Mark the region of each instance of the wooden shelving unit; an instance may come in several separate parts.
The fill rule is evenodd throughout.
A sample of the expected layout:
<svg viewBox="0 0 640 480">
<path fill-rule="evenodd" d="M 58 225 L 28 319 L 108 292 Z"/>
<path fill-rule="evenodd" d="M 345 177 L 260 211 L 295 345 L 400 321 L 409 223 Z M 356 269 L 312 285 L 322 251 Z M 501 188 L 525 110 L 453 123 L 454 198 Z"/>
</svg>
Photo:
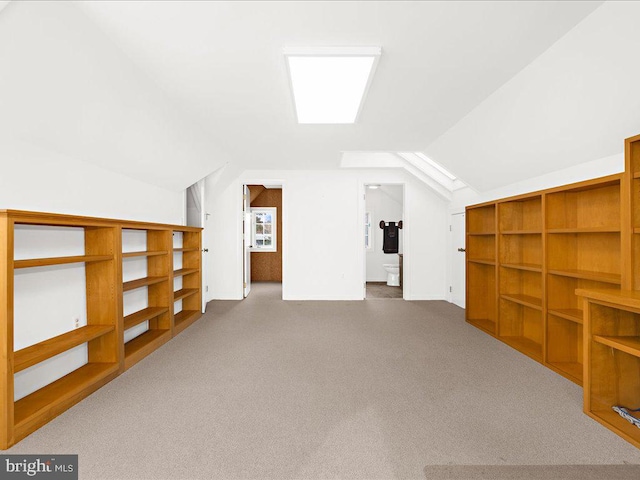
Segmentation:
<svg viewBox="0 0 640 480">
<path fill-rule="evenodd" d="M 182 282 L 182 288 L 173 292 L 174 308 L 174 313 L 173 318 L 174 330 L 176 334 L 181 332 L 199 318 L 202 306 L 201 277 L 201 236 L 191 231 L 180 229 L 175 229 L 173 233 L 182 237 L 182 242 L 181 246 L 174 246 L 173 249 L 174 256 L 181 255 L 181 267 L 173 270 L 173 279 L 180 278 Z M 181 300 L 182 306 L 181 311 L 176 311 L 175 303 Z"/>
<path fill-rule="evenodd" d="M 467 210 L 466 219 L 466 229 L 467 287 L 466 291 L 467 299 L 466 308 L 467 321 L 477 327 L 493 335 L 496 333 L 497 319 L 497 272 L 496 211 L 495 203 L 490 204 L 480 205 L 471 210 Z"/>
<path fill-rule="evenodd" d="M 141 225 L 130 229 L 142 232 L 146 236 L 147 250 L 137 252 L 123 253 L 123 259 L 129 258 L 146 260 L 148 276 L 123 283 L 123 292 L 147 287 L 147 307 L 129 315 L 125 318 L 123 331 L 137 326 L 144 322 L 148 322 L 147 330 L 124 344 L 124 366 L 125 370 L 131 367 L 171 338 L 172 334 L 172 326 L 170 309 L 171 305 L 170 297 L 171 287 L 171 230 Z"/>
<path fill-rule="evenodd" d="M 584 322 L 582 326 L 584 331 L 584 412 L 640 449 L 640 429 L 622 418 L 612 410 L 612 406 L 622 406 L 633 409 L 640 408 L 640 135 L 625 140 L 625 172 L 620 204 L 622 217 L 621 236 L 622 271 L 613 273 L 620 273 L 622 290 L 611 288 L 599 289 L 593 284 L 575 292 L 583 297 Z"/>
<path fill-rule="evenodd" d="M 538 361 L 542 361 L 543 327 L 543 281 L 542 202 L 542 195 L 533 195 L 514 198 L 497 204 L 498 211 L 499 253 L 499 315 L 497 336 L 501 340 Z"/>
<path fill-rule="evenodd" d="M 2 210 L 0 215 L 0 376 L 2 383 L 0 390 L 0 449 L 6 449 L 104 385 L 199 318 L 201 293 L 200 232 L 199 228 L 12 210 Z M 84 269 L 86 300 L 86 324 L 14 352 L 14 272 L 19 269 L 57 268 L 68 264 L 81 264 Z M 18 259 L 14 259 L 15 228 L 23 226 L 68 227 L 84 232 L 84 252 L 79 255 Z M 14 375 L 81 345 L 87 345 L 87 363 L 18 400 L 14 399 Z M 122 229 L 145 230 L 147 235 L 147 247 L 145 251 L 122 253 Z M 147 288 L 148 307 L 123 317 L 123 292 Z M 122 261 L 128 258 L 144 259 L 147 263 L 147 276 L 126 282 L 122 280 Z M 174 230 L 182 231 L 187 241 L 183 249 L 186 260 L 182 269 L 173 272 L 171 235 Z M 189 292 L 183 301 L 188 309 L 174 316 L 174 292 L 172 286 L 174 276 L 180 276 Z M 148 321 L 149 330 L 124 344 L 124 331 Z"/>
<path fill-rule="evenodd" d="M 622 283 L 621 194 L 621 176 L 602 181 L 598 180 L 583 182 L 579 185 L 546 194 L 547 263 L 549 302 L 547 317 L 547 343 L 546 362 L 549 367 L 579 384 L 583 383 L 583 321 L 581 315 L 581 300 L 574 292 L 579 288 L 620 288 Z"/>
<path fill-rule="evenodd" d="M 583 318 L 582 301 L 575 293 L 576 289 L 620 288 L 625 277 L 622 260 L 624 247 L 622 197 L 622 174 L 602 178 L 504 199 L 467 208 L 468 229 L 467 234 L 467 321 L 578 384 L 583 382 Z M 496 312 L 490 308 L 496 302 Z M 491 296 L 497 284 L 497 292 Z"/>
<path fill-rule="evenodd" d="M 585 324 L 585 356 L 588 360 L 586 364 L 584 390 L 584 409 L 585 413 L 630 442 L 640 449 L 640 429 L 618 415 L 611 407 L 621 406 L 633 409 L 640 408 L 640 291 L 618 291 L 610 290 L 579 290 L 578 293 L 584 296 Z"/>
<path fill-rule="evenodd" d="M 640 429 L 620 417 L 611 407 L 616 405 L 640 409 L 640 135 L 625 140 L 625 173 L 467 207 L 467 238 L 467 312 L 467 321 L 487 332 L 569 379 L 584 386 L 584 409 L 587 414 L 640 448 Z M 488 298 L 496 283 L 494 276 L 477 273 L 481 265 L 490 268 L 496 267 L 498 312 L 496 329 L 492 314 L 493 298 Z M 497 258 L 484 253 L 493 251 L 493 232 L 497 232 Z M 484 317 L 492 318 L 491 322 L 481 323 Z M 484 234 L 491 239 L 477 241 Z"/>
</svg>

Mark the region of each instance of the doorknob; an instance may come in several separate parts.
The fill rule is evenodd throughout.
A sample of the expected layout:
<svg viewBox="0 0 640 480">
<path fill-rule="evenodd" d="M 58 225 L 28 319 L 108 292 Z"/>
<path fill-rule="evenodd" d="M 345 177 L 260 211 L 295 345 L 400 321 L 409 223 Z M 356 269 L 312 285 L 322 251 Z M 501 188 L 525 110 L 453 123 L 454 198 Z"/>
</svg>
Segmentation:
<svg viewBox="0 0 640 480">
<path fill-rule="evenodd" d="M 458 248 L 457 250 L 460 252 L 464 252 L 467 250 L 464 248 Z"/>
<path fill-rule="evenodd" d="M 204 248 L 203 251 L 204 253 L 205 251 L 205 253 L 209 251 L 208 248 Z"/>
</svg>

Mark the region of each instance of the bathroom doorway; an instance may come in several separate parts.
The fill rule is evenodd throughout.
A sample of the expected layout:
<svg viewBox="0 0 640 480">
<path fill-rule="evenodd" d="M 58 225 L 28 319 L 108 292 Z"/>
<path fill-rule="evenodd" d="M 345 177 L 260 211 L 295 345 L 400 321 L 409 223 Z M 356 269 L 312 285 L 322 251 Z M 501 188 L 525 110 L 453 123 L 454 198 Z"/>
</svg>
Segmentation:
<svg viewBox="0 0 640 480">
<path fill-rule="evenodd" d="M 364 199 L 365 207 L 364 221 L 365 275 L 365 299 L 386 298 L 403 299 L 404 249 L 404 184 L 378 184 L 370 183 L 365 185 Z"/>
</svg>

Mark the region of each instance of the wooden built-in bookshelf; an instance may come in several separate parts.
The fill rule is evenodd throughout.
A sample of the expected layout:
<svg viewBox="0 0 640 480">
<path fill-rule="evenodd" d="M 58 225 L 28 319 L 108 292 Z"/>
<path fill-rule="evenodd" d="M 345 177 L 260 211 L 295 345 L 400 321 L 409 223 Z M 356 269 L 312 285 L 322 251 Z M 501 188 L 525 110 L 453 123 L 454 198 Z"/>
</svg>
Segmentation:
<svg viewBox="0 0 640 480">
<path fill-rule="evenodd" d="M 640 448 L 640 430 L 612 410 L 613 405 L 640 409 L 640 135 L 625 140 L 625 173 L 609 176 L 467 207 L 467 259 L 467 321 L 567 378 L 584 387 L 584 412 Z M 490 239 L 483 242 L 473 240 L 481 234 Z M 495 298 L 488 298 L 495 289 Z"/>
<path fill-rule="evenodd" d="M 498 200 L 467 208 L 468 227 L 467 234 L 467 321 L 578 384 L 583 384 L 583 320 L 582 301 L 574 292 L 579 288 L 620 288 L 623 276 L 622 255 L 623 243 L 621 206 L 623 174 L 606 177 Z M 479 268 L 478 261 L 491 261 L 487 268 Z M 488 308 L 496 302 L 496 310 Z"/>
<path fill-rule="evenodd" d="M 200 228 L 2 209 L 0 215 L 0 360 L 0 449 L 6 449 L 81 400 L 129 368 L 201 316 L 201 297 Z M 21 319 L 14 319 L 14 276 L 19 269 L 64 268 L 72 264 L 83 265 L 86 296 L 86 324 L 14 351 L 14 322 Z M 84 232 L 84 252 L 79 255 L 38 258 L 14 259 L 15 228 L 24 226 L 37 226 L 78 229 Z M 14 375 L 82 345 L 87 345 L 87 362 L 64 376 L 18 399 L 14 398 Z M 172 285 L 175 275 L 188 279 L 185 284 L 194 300 L 188 304 L 188 310 L 174 314 L 174 293 Z M 148 306 L 128 315 L 123 316 L 123 292 L 147 289 Z M 122 252 L 122 231 L 127 229 L 146 232 L 147 249 L 143 251 Z M 182 268 L 174 272 L 172 258 L 172 233 L 180 230 L 188 239 L 184 249 L 188 259 Z M 123 282 L 123 259 L 136 259 L 146 260 L 146 276 Z M 146 331 L 125 343 L 123 332 L 147 322 L 148 326 Z"/>
</svg>

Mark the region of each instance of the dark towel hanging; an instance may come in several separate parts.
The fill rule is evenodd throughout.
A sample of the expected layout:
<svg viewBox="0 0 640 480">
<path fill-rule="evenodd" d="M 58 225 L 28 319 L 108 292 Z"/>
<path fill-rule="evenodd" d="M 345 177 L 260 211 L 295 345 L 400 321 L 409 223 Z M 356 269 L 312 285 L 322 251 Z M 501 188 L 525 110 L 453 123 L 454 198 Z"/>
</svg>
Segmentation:
<svg viewBox="0 0 640 480">
<path fill-rule="evenodd" d="M 398 253 L 399 237 L 399 231 L 398 227 L 395 222 L 390 222 L 383 227 L 383 252 L 386 254 L 391 254 Z"/>
</svg>

